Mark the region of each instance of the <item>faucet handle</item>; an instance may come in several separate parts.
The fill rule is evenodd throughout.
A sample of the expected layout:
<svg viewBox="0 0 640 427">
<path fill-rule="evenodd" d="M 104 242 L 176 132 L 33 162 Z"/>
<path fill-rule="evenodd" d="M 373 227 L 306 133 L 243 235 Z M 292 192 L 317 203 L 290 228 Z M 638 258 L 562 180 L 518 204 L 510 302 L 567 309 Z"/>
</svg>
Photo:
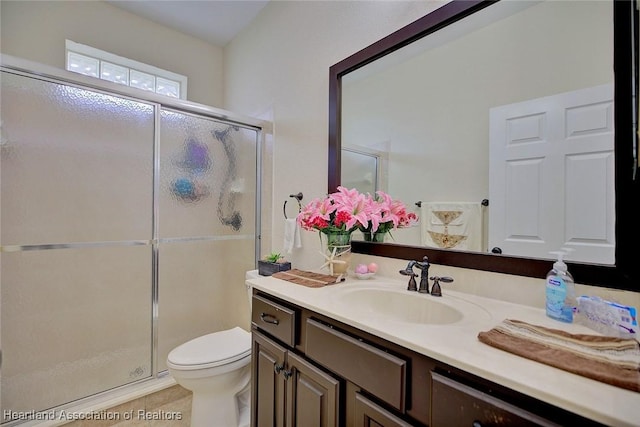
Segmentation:
<svg viewBox="0 0 640 427">
<path fill-rule="evenodd" d="M 407 290 L 412 291 L 417 291 L 417 286 L 415 278 L 417 276 L 413 270 L 413 266 L 416 265 L 416 261 L 410 261 L 407 266 L 404 270 L 400 270 L 399 273 L 406 276 L 410 276 L 410 280 L 409 281 Z"/>
<path fill-rule="evenodd" d="M 415 278 L 417 276 L 415 273 L 411 275 L 408 285 L 407 290 L 410 291 L 417 291 L 417 284 Z"/>
<path fill-rule="evenodd" d="M 440 297 L 442 294 L 440 284 L 440 282 L 449 283 L 453 282 L 454 280 L 453 278 L 449 277 L 443 277 L 433 276 L 429 278 L 434 281 L 431 291 L 431 295 Z"/>
<path fill-rule="evenodd" d="M 415 278 L 417 276 L 410 267 L 406 267 L 408 268 L 404 270 L 400 270 L 399 273 L 406 276 L 410 276 L 410 277 L 407 290 L 411 291 L 415 291 L 417 290 L 417 286 Z"/>
</svg>

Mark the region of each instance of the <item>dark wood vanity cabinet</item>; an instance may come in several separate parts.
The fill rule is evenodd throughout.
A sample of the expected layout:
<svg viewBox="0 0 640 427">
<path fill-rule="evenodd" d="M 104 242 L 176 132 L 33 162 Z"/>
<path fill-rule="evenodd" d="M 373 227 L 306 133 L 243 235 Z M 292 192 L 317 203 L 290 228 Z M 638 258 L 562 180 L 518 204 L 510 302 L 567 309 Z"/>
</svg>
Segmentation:
<svg viewBox="0 0 640 427">
<path fill-rule="evenodd" d="M 255 419 L 254 426 L 302 426 L 339 427 L 338 411 L 339 407 L 339 381 L 311 364 L 296 354 L 285 349 L 259 332 L 253 331 L 253 349 L 255 356 L 253 370 L 255 387 L 254 411 Z"/>
<path fill-rule="evenodd" d="M 599 425 L 594 422 L 457 369 L 350 326 L 258 291 L 254 291 L 252 314 L 253 353 L 252 358 L 252 427 L 322 427 L 326 426 L 355 427 L 421 427 L 506 426 Z"/>
<path fill-rule="evenodd" d="M 296 321 L 298 312 L 290 309 L 275 302 L 254 296 L 253 304 L 252 329 L 252 427 L 288 426 L 337 427 L 341 425 L 339 419 L 340 381 L 330 374 L 315 366 L 293 351 L 294 342 L 297 335 Z M 282 341 L 287 341 L 286 346 L 278 342 L 278 338 Z M 266 336 L 265 332 L 273 337 Z"/>
</svg>

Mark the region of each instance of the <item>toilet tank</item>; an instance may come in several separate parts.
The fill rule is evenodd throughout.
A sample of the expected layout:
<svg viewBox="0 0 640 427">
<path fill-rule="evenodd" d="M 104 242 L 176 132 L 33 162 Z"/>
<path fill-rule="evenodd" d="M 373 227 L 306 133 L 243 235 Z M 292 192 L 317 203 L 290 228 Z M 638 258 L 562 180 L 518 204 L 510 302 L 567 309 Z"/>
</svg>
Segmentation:
<svg viewBox="0 0 640 427">
<path fill-rule="evenodd" d="M 248 280 L 252 279 L 256 279 L 260 277 L 260 276 L 257 269 L 255 270 L 250 270 L 246 272 L 245 277 L 245 284 L 247 292 L 247 295 L 249 303 L 249 307 L 251 310 L 252 302 L 252 287 L 248 282 Z"/>
</svg>

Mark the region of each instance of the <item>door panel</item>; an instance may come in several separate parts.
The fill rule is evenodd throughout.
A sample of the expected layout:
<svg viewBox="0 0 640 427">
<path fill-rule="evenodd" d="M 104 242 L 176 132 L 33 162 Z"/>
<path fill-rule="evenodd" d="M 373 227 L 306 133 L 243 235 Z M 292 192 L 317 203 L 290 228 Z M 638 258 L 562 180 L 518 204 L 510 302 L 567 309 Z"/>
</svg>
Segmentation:
<svg viewBox="0 0 640 427">
<path fill-rule="evenodd" d="M 355 400 L 355 427 L 410 427 L 410 424 L 397 417 L 383 408 L 372 402 L 359 393 L 356 393 Z"/>
<path fill-rule="evenodd" d="M 290 418 L 293 422 L 288 422 L 287 426 L 334 427 L 339 426 L 339 381 L 328 374 L 312 365 L 301 358 L 290 352 L 287 361 L 288 369 L 291 374 L 288 385 L 288 392 L 287 407 Z"/>
<path fill-rule="evenodd" d="M 285 409 L 285 378 L 281 373 L 285 365 L 287 350 L 258 333 L 252 332 L 253 340 L 252 354 L 253 360 L 252 385 L 252 397 L 251 401 L 252 409 L 252 426 L 257 427 L 283 427 L 285 423 L 284 413 Z"/>
<path fill-rule="evenodd" d="M 575 249 L 569 258 L 574 260 L 612 264 L 614 260 L 614 214 L 613 85 L 603 85 L 499 107 L 491 109 L 490 140 L 490 189 L 491 211 L 489 227 L 489 248 L 500 247 L 504 253 L 534 257 L 549 258 L 548 252 L 565 247 Z"/>
<path fill-rule="evenodd" d="M 151 266 L 154 106 L 148 103 L 65 84 L 2 71 L 1 102 L 3 140 L 0 144 L 0 259 L 2 282 L 0 298 L 2 353 L 1 409 L 4 422 L 12 412 L 41 411 L 152 376 L 152 270 Z"/>
</svg>

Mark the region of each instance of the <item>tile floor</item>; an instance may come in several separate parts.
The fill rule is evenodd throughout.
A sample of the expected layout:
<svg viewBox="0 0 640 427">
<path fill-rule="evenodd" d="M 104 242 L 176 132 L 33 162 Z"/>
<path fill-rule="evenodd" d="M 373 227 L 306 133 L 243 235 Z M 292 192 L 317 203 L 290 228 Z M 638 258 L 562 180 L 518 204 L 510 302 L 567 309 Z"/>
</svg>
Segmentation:
<svg viewBox="0 0 640 427">
<path fill-rule="evenodd" d="M 171 387 L 114 407 L 104 411 L 111 418 L 119 418 L 112 420 L 88 420 L 74 421 L 65 425 L 71 427 L 140 427 L 144 426 L 151 427 L 190 427 L 191 399 L 192 393 L 178 385 Z"/>
</svg>

